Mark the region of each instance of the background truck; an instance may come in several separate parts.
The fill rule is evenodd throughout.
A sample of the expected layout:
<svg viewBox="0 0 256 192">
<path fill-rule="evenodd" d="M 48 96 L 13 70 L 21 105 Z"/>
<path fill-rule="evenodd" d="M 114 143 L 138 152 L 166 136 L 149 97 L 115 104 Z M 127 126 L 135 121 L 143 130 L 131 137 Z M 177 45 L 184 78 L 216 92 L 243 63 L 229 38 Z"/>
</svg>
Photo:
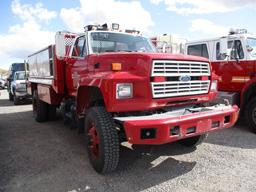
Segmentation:
<svg viewBox="0 0 256 192">
<path fill-rule="evenodd" d="M 221 37 L 210 39 L 199 40 L 188 42 L 186 44 L 186 54 L 200 56 L 210 59 L 214 72 L 220 77 L 219 85 L 219 93 L 217 101 L 220 102 L 221 98 L 227 99 L 231 104 L 235 104 L 241 107 L 241 115 L 244 115 L 248 124 L 253 131 L 256 132 L 256 35 L 250 34 L 244 29 L 240 30 L 231 30 L 229 35 Z"/>
<path fill-rule="evenodd" d="M 214 99 L 217 93 L 217 77 L 213 74 L 208 60 L 201 57 L 156 53 L 149 39 L 142 37 L 137 31 L 127 30 L 123 32 L 119 32 L 119 25 L 113 24 L 111 29 L 107 29 L 107 25 L 97 26 L 91 25 L 86 27 L 85 33 L 79 34 L 64 32 L 57 32 L 55 43 L 29 56 L 28 61 L 30 70 L 29 81 L 29 91 L 33 96 L 33 113 L 36 121 L 41 122 L 53 119 L 56 113 L 56 106 L 60 109 L 65 119 L 71 119 L 72 123 L 77 125 L 79 131 L 84 132 L 89 159 L 95 170 L 100 173 L 105 173 L 115 170 L 119 161 L 119 144 L 125 140 L 132 144 L 157 145 L 177 141 L 187 146 L 194 146 L 202 141 L 206 133 L 230 127 L 236 122 L 239 107 L 227 105 L 203 106 Z"/>
<path fill-rule="evenodd" d="M 27 71 L 27 65 L 24 63 L 12 63 L 9 68 L 7 79 L 7 89 L 9 96 L 9 100 L 12 101 L 14 100 L 14 96 L 11 89 L 11 82 L 13 81 L 15 72 L 18 71 Z"/>
<path fill-rule="evenodd" d="M 27 87 L 26 83 L 27 79 L 26 72 L 24 71 L 16 71 L 14 74 L 13 79 L 12 83 L 11 81 L 10 92 L 13 96 L 14 105 L 15 105 L 19 104 L 21 100 L 23 100 L 27 99 L 31 97 L 32 96 L 27 93 Z"/>
<path fill-rule="evenodd" d="M 178 53 L 184 54 L 185 52 L 185 43 L 188 41 L 184 38 L 178 37 L 174 35 L 168 34 L 162 34 L 164 35 L 160 35 L 153 37 L 150 38 L 152 43 L 153 43 L 156 48 L 158 52 L 167 53 L 180 54 Z"/>
</svg>

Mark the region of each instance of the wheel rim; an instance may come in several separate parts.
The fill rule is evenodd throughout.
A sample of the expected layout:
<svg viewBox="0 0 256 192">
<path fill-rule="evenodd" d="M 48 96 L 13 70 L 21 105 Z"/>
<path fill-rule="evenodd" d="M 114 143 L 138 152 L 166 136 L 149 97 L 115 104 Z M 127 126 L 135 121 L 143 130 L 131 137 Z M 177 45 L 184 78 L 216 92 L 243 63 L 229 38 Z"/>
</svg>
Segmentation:
<svg viewBox="0 0 256 192">
<path fill-rule="evenodd" d="M 93 156 L 98 157 L 99 155 L 99 137 L 97 131 L 95 127 L 95 125 L 93 122 L 89 124 L 89 128 L 87 133 L 88 137 L 88 147 L 90 152 Z"/>
</svg>

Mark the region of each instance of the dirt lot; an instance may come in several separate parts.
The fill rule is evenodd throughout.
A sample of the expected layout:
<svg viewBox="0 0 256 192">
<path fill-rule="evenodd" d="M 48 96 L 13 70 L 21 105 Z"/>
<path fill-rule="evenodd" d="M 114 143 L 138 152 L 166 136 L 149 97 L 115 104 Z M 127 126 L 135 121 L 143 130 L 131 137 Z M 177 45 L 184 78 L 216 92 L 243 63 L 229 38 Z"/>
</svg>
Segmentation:
<svg viewBox="0 0 256 192">
<path fill-rule="evenodd" d="M 32 117 L 31 104 L 26 104 L 15 106 L 7 100 L 6 90 L 1 90 L 0 103 L 0 191 L 22 191 L 26 192 L 55 191 L 71 192 L 82 191 L 120 191 L 124 192 L 139 191 L 178 191 L 182 192 L 187 191 L 191 192 L 194 191 L 236 191 L 252 192 L 256 191 L 256 135 L 250 132 L 242 122 L 230 129 L 210 134 L 205 143 L 195 148 L 189 149 L 181 146 L 176 143 L 166 145 L 147 148 L 143 150 L 139 149 L 132 150 L 126 147 L 122 148 L 119 168 L 116 172 L 106 176 L 102 176 L 94 172 L 89 163 L 85 150 L 84 135 L 78 135 L 76 131 L 64 126 L 61 119 L 53 122 L 49 122 L 40 124 L 35 122 Z"/>
</svg>

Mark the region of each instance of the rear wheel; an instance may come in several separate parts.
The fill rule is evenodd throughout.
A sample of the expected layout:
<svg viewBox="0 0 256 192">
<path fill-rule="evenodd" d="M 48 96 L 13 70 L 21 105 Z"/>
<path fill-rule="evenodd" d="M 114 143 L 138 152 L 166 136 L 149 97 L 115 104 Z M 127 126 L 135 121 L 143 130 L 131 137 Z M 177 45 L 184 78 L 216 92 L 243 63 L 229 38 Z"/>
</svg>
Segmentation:
<svg viewBox="0 0 256 192">
<path fill-rule="evenodd" d="M 179 141 L 180 144 L 187 147 L 194 147 L 202 143 L 207 136 L 209 134 L 203 134 L 205 135 L 200 135 L 184 139 L 180 140 Z"/>
<path fill-rule="evenodd" d="M 56 107 L 57 106 L 53 105 L 48 104 L 48 119 L 52 121 L 56 119 Z"/>
<path fill-rule="evenodd" d="M 248 103 L 246 107 L 245 114 L 246 121 L 247 121 L 249 126 L 252 131 L 256 133 L 256 98 L 252 98 L 254 99 L 251 99 Z"/>
<path fill-rule="evenodd" d="M 36 89 L 33 93 L 32 105 L 33 107 L 33 113 L 34 117 L 37 122 L 43 122 L 47 120 L 47 106 L 48 104 L 39 99 L 37 90 Z"/>
<path fill-rule="evenodd" d="M 117 130 L 115 129 L 115 125 L 113 120 L 110 114 L 106 111 L 104 107 L 92 107 L 89 111 L 86 117 L 85 122 L 85 129 L 87 145 L 87 149 L 90 161 L 93 167 L 97 172 L 102 174 L 110 172 L 116 169 L 119 161 L 119 144 Z"/>
</svg>

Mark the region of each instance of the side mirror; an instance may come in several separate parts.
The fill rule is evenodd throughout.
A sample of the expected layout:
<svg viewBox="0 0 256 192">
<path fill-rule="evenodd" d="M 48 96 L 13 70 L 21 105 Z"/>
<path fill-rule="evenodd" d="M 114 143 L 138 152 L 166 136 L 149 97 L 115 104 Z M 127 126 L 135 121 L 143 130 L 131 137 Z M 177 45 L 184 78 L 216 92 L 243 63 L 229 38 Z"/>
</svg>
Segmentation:
<svg viewBox="0 0 256 192">
<path fill-rule="evenodd" d="M 249 45 L 246 46 L 247 52 L 252 52 L 253 51 L 253 47 L 252 47 Z"/>
</svg>

